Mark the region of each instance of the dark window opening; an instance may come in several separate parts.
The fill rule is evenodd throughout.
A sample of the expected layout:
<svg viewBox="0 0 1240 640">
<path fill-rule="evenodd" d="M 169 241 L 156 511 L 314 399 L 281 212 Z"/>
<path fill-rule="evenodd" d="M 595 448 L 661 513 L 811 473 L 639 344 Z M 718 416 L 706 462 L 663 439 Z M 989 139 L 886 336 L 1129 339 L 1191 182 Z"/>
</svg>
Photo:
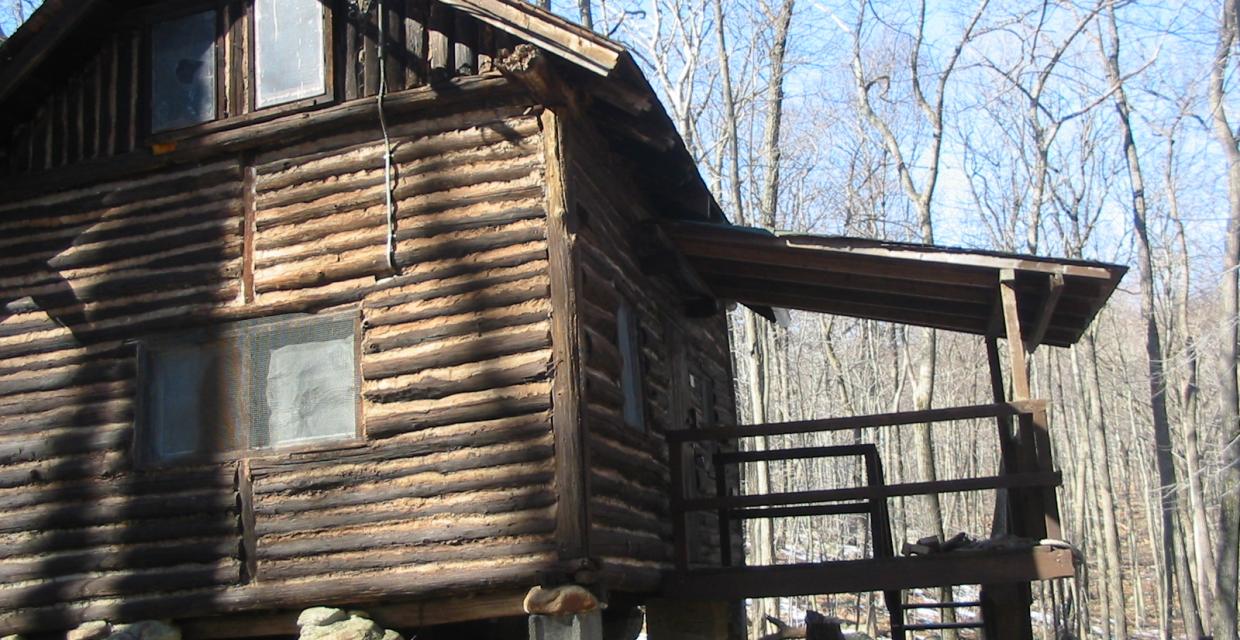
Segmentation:
<svg viewBox="0 0 1240 640">
<path fill-rule="evenodd" d="M 617 344 L 621 359 L 621 387 L 623 395 L 623 418 L 626 425 L 638 429 L 644 429 L 645 425 L 641 381 L 641 348 L 635 315 L 630 305 L 626 302 L 622 302 L 617 311 Z"/>
<path fill-rule="evenodd" d="M 213 10 L 193 14 L 154 24 L 151 35 L 151 130 L 157 132 L 181 128 L 214 120 L 216 116 L 216 57 L 217 13 Z"/>
<path fill-rule="evenodd" d="M 328 316 L 298 316 L 247 322 L 207 332 L 186 333 L 146 340 L 141 346 L 141 453 L 144 458 L 158 462 L 189 458 L 207 458 L 245 450 L 256 450 L 354 437 L 357 431 L 356 317 L 352 314 Z"/>
</svg>

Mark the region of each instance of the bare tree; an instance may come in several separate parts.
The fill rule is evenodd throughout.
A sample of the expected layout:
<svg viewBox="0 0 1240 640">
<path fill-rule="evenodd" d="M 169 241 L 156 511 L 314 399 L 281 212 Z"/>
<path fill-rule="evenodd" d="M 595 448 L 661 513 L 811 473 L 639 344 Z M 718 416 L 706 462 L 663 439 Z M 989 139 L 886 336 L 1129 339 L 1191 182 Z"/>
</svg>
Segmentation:
<svg viewBox="0 0 1240 640">
<path fill-rule="evenodd" d="M 1224 337 L 1219 353 L 1223 375 L 1219 394 L 1224 441 L 1221 508 L 1213 623 L 1217 638 L 1235 640 L 1240 619 L 1237 614 L 1237 581 L 1240 576 L 1238 553 L 1240 545 L 1240 469 L 1240 395 L 1237 360 L 1240 355 L 1237 343 L 1240 338 L 1240 299 L 1238 271 L 1240 267 L 1240 146 L 1225 109 L 1226 95 L 1225 79 L 1240 25 L 1240 9 L 1236 0 L 1224 0 L 1210 84 L 1210 105 L 1216 138 L 1226 154 L 1228 171 L 1229 214 L 1221 285 L 1222 291 Z"/>
</svg>

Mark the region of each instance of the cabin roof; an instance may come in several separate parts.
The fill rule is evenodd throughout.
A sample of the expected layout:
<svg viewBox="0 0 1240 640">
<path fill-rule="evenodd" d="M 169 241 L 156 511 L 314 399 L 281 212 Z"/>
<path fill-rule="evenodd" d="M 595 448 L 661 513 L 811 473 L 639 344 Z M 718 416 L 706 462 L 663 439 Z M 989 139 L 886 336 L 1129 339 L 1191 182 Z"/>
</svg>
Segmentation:
<svg viewBox="0 0 1240 640">
<path fill-rule="evenodd" d="M 980 335 L 1002 335 L 999 284 L 1004 275 L 1015 280 L 1023 336 L 1030 349 L 1039 344 L 1067 347 L 1077 342 L 1127 271 L 1127 267 L 1107 263 L 848 237 L 775 232 L 746 227 L 682 222 L 663 224 L 666 233 L 716 297 L 750 305 L 789 308 L 922 326 Z"/>
</svg>

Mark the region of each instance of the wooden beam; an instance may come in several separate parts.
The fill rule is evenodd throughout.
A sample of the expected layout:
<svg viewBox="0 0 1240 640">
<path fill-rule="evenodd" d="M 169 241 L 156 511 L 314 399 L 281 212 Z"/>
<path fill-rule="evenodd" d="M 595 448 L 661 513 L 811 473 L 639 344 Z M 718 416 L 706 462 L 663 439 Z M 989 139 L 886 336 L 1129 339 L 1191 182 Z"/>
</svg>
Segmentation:
<svg viewBox="0 0 1240 640">
<path fill-rule="evenodd" d="M 686 600 L 732 600 L 761 597 L 782 597 L 952 586 L 966 584 L 997 584 L 1070 577 L 1074 575 L 1072 551 L 1064 549 L 1036 547 L 1027 550 L 1001 551 L 953 552 L 923 556 L 843 561 L 762 567 L 742 567 L 698 570 L 668 577 L 663 586 L 664 597 Z"/>
<path fill-rule="evenodd" d="M 1002 303 L 1002 308 L 1010 359 L 1010 373 L 1012 381 L 1014 400 L 1026 400 L 1030 398 L 1030 391 L 1025 346 L 1019 314 L 1018 301 L 1015 282 L 1015 272 L 1010 269 L 1002 269 L 999 278 L 999 286 Z"/>
<path fill-rule="evenodd" d="M 557 505 L 556 537 L 561 558 L 586 558 L 589 552 L 589 529 L 588 449 L 586 441 L 583 399 L 585 385 L 581 366 L 582 358 L 580 318 L 576 309 L 582 276 L 574 227 L 571 223 L 571 200 L 567 175 L 570 164 L 564 156 L 564 126 L 559 116 L 549 109 L 541 114 L 546 178 L 548 266 L 551 278 L 553 376 L 552 423 L 555 444 Z"/>
<path fill-rule="evenodd" d="M 925 423 L 967 420 L 1005 415 L 1012 416 L 1033 411 L 1047 404 L 1042 399 L 1016 402 L 879 414 L 729 427 L 670 431 L 664 435 L 669 442 L 724 440 L 737 438 L 835 431 Z"/>
<path fill-rule="evenodd" d="M 1057 472 L 1030 472 L 1026 473 L 1009 473 L 1004 475 L 950 480 L 930 481 L 835 489 L 775 493 L 758 495 L 720 496 L 693 499 L 684 501 L 683 506 L 686 511 L 697 511 L 754 507 L 765 507 L 836 501 L 871 500 L 932 494 L 955 493 L 996 489 L 1058 486 L 1062 481 L 1062 475 Z"/>
<path fill-rule="evenodd" d="M 583 67 L 601 76 L 608 76 L 617 65 L 624 51 L 622 47 L 588 30 L 528 4 L 495 0 L 439 0 L 445 5 L 452 7 L 500 30 L 532 43 L 558 56 Z"/>
<path fill-rule="evenodd" d="M 1064 278 L 1062 274 L 1053 273 L 1049 275 L 1047 292 L 1042 302 L 1033 330 L 1028 337 L 1025 344 L 1030 354 L 1040 345 L 1045 337 L 1059 303 L 1064 290 Z"/>
</svg>

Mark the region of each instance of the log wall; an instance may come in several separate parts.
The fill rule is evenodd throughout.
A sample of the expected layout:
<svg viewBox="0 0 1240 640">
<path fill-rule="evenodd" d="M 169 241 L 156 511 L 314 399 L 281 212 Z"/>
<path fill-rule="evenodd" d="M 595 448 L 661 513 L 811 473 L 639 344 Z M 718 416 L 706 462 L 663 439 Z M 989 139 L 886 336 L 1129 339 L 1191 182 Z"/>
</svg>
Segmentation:
<svg viewBox="0 0 1240 640">
<path fill-rule="evenodd" d="M 388 263 L 382 144 L 375 124 L 339 129 L 310 143 L 285 144 L 0 203 L 0 509 L 0 634 L 65 628 L 81 620 L 201 615 L 226 611 L 263 610 L 531 585 L 554 562 L 556 501 L 551 426 L 551 349 L 542 134 L 537 110 L 523 97 L 506 104 L 414 112 L 392 122 L 396 274 Z M 256 452 L 226 461 L 145 469 L 133 460 L 136 384 L 134 339 L 171 329 L 288 313 L 349 308 L 360 312 L 364 439 L 292 453 Z"/>
<path fill-rule="evenodd" d="M 88 48 L 71 44 L 58 49 L 55 72 L 44 75 L 61 79 L 41 84 L 37 96 L 22 98 L 21 114 L 8 115 L 0 142 L 0 175 L 36 172 L 82 162 L 147 150 L 155 140 L 146 133 L 149 100 L 145 81 L 146 13 L 137 8 L 104 32 L 86 40 Z M 520 41 L 431 0 L 394 0 L 387 5 L 385 60 L 388 92 L 397 92 L 474 74 L 487 67 L 500 49 L 511 48 Z M 376 96 L 379 90 L 378 2 L 365 15 L 352 9 L 346 0 L 330 0 L 332 9 L 332 100 L 343 101 Z M 206 128 L 228 126 L 230 120 L 260 119 L 281 107 L 255 111 L 248 97 L 251 90 L 246 55 L 249 45 L 247 2 L 220 0 L 220 35 L 216 44 L 223 66 L 216 98 L 220 117 Z"/>
<path fill-rule="evenodd" d="M 657 586 L 660 572 L 671 568 L 671 523 L 668 510 L 669 474 L 664 431 L 689 427 L 695 416 L 710 416 L 719 424 L 736 424 L 726 320 L 722 312 L 706 318 L 689 318 L 685 312 L 685 297 L 668 278 L 644 274 L 639 257 L 645 253 L 642 223 L 656 219 L 647 202 L 629 180 L 632 172 L 605 149 L 587 123 L 577 122 L 565 139 L 574 212 L 577 219 L 581 277 L 577 306 L 580 318 L 584 383 L 584 417 L 587 447 L 591 550 L 608 568 L 608 578 L 620 589 L 641 590 Z M 640 344 L 645 426 L 642 430 L 624 423 L 616 313 L 623 300 L 634 310 Z M 718 542 L 713 519 L 693 528 L 700 535 L 695 558 L 702 563 L 718 564 Z M 703 466 L 690 482 L 713 494 L 714 481 Z M 701 394 L 689 385 L 689 374 L 714 391 Z M 701 403 L 714 402 L 709 410 Z"/>
</svg>

